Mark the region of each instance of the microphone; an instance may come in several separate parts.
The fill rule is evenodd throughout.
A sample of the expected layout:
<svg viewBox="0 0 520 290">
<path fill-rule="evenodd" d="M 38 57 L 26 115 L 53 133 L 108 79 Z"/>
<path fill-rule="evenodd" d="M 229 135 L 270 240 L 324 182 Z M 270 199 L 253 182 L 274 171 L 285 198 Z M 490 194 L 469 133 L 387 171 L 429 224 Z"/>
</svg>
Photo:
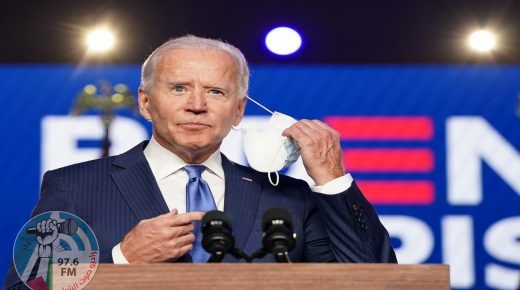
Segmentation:
<svg viewBox="0 0 520 290">
<path fill-rule="evenodd" d="M 285 263 L 290 262 L 288 253 L 294 249 L 295 245 L 295 234 L 293 231 L 292 218 L 288 210 L 283 208 L 271 208 L 264 213 L 262 219 L 263 241 L 263 250 L 272 253 L 274 256 L 276 261 L 280 263 L 284 262 Z"/>
<path fill-rule="evenodd" d="M 202 245 L 205 251 L 212 253 L 208 263 L 221 262 L 224 257 L 225 253 L 233 252 L 234 248 L 234 238 L 232 234 L 232 229 L 230 219 L 224 212 L 216 210 L 205 213 L 202 219 Z"/>
<path fill-rule="evenodd" d="M 78 225 L 76 220 L 70 219 L 68 219 L 63 222 L 59 223 L 57 223 L 58 233 L 62 233 L 67 235 L 71 235 L 75 234 L 78 228 Z M 29 234 L 38 234 L 38 230 L 34 227 L 31 227 L 26 229 L 26 233 Z"/>
</svg>

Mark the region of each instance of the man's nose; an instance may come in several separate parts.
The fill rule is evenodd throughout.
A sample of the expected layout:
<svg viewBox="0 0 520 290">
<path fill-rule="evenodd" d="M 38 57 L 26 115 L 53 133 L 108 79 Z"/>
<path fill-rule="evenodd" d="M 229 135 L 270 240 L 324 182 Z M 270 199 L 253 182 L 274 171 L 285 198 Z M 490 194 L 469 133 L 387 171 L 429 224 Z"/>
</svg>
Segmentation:
<svg viewBox="0 0 520 290">
<path fill-rule="evenodd" d="M 189 101 L 189 107 L 188 105 L 189 110 L 196 112 L 202 112 L 206 111 L 207 107 L 207 100 L 205 95 L 204 90 L 195 89 L 193 92 L 190 96 Z"/>
</svg>

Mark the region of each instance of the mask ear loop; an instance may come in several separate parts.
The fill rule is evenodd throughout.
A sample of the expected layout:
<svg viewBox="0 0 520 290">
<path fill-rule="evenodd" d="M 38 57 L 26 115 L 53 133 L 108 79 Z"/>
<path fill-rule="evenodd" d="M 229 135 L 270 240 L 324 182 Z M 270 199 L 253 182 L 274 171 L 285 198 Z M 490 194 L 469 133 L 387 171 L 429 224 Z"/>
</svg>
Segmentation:
<svg viewBox="0 0 520 290">
<path fill-rule="evenodd" d="M 280 174 L 279 176 L 278 171 L 273 171 L 275 172 L 267 172 L 267 176 L 269 180 L 270 183 L 274 186 L 278 186 L 278 184 L 280 181 Z M 285 141 L 284 144 L 277 149 L 275 154 L 277 154 L 279 150 L 285 149 Z M 273 182 L 272 178 L 271 177 L 271 173 L 274 173 L 276 177 L 276 182 Z"/>
<path fill-rule="evenodd" d="M 275 113 L 274 112 L 270 110 L 255 100 L 250 97 L 246 95 L 245 97 L 263 109 L 271 114 L 271 115 Z"/>
<path fill-rule="evenodd" d="M 279 183 L 279 173 L 276 171 L 272 172 L 268 172 L 268 174 L 267 172 L 269 181 L 273 186 L 277 186 Z M 276 182 L 273 182 L 271 177 L 271 173 L 274 173 L 276 177 Z M 285 149 L 285 144 L 284 144 L 276 151 L 278 152 L 280 150 Z"/>
<path fill-rule="evenodd" d="M 275 113 L 274 112 L 270 110 L 255 100 L 250 97 L 246 95 L 245 97 L 249 100 L 271 114 L 271 115 Z M 278 172 L 275 171 L 274 173 L 276 177 L 276 182 L 273 182 L 270 174 L 274 172 L 267 172 L 269 181 L 273 186 L 277 186 L 279 183 L 279 176 Z M 238 130 L 233 126 L 232 129 L 234 130 Z"/>
<path fill-rule="evenodd" d="M 277 171 L 273 172 L 268 172 L 268 174 L 267 172 L 269 181 L 273 186 L 277 186 L 279 183 L 279 175 Z M 276 177 L 276 182 L 273 182 L 271 177 L 271 173 L 274 173 Z"/>
</svg>

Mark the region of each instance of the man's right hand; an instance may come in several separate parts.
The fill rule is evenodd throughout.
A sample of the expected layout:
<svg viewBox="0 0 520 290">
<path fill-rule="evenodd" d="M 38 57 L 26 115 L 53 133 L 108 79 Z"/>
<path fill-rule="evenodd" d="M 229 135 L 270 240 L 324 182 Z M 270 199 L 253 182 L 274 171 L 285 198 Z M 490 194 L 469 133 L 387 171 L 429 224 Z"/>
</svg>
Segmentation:
<svg viewBox="0 0 520 290">
<path fill-rule="evenodd" d="M 174 209 L 170 212 L 150 219 L 140 221 L 125 237 L 120 245 L 122 253 L 129 263 L 149 263 L 169 261 L 173 261 L 186 254 L 192 249 L 195 236 L 193 233 L 194 229 L 193 221 L 200 221 L 205 213 L 203 212 L 190 212 L 182 214 L 178 214 L 178 210 Z"/>
</svg>

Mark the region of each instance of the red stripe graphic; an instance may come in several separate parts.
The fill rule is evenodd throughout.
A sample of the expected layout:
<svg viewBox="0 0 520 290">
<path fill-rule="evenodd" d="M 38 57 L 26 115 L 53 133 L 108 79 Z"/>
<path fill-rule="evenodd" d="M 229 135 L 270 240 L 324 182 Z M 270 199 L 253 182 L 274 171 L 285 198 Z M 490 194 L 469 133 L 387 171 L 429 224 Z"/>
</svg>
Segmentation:
<svg viewBox="0 0 520 290">
<path fill-rule="evenodd" d="M 418 116 L 414 117 L 371 117 L 367 116 L 363 117 L 350 117 L 334 116 L 332 117 L 326 117 L 324 120 L 327 124 L 336 130 L 341 134 L 343 140 L 431 140 L 433 136 L 433 125 L 430 118 Z"/>
<path fill-rule="evenodd" d="M 358 185 L 366 197 L 374 204 L 406 204 L 404 205 L 416 204 L 425 205 L 432 204 L 434 200 L 434 184 L 429 181 L 394 181 L 381 180 L 377 181 L 357 181 Z"/>
<path fill-rule="evenodd" d="M 364 149 L 346 149 L 343 153 L 343 161 L 349 171 L 354 172 L 432 172 L 434 165 L 434 156 L 432 151 L 428 149 L 387 149 L 389 148 L 368 149 L 362 148 Z"/>
</svg>

